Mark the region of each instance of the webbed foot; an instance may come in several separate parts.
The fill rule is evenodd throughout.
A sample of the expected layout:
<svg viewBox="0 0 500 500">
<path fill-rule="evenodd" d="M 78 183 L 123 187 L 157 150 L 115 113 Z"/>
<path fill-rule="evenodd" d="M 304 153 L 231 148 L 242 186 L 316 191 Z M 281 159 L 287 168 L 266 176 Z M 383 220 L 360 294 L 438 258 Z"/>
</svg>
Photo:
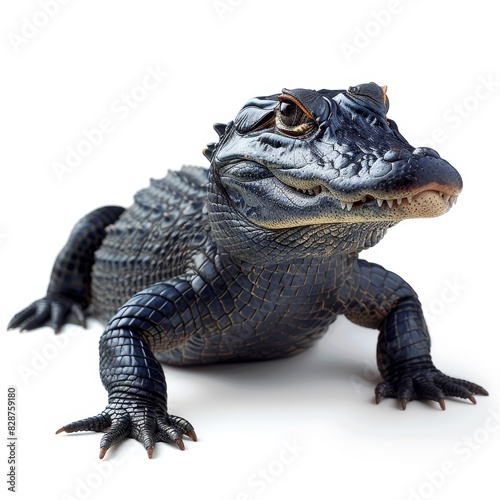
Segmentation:
<svg viewBox="0 0 500 500">
<path fill-rule="evenodd" d="M 85 327 L 85 313 L 81 305 L 69 298 L 60 294 L 50 293 L 46 297 L 37 300 L 14 316 L 8 325 L 8 329 L 18 328 L 22 331 L 32 330 L 44 326 L 51 326 L 57 334 L 65 323 L 73 323 Z"/>
<path fill-rule="evenodd" d="M 157 442 L 163 442 L 175 444 L 181 451 L 185 448 L 182 436 L 186 434 L 192 441 L 197 441 L 197 437 L 193 427 L 188 421 L 181 417 L 170 415 L 161 407 L 157 406 L 152 402 L 139 401 L 132 399 L 115 401 L 107 405 L 106 409 L 98 415 L 68 424 L 59 429 L 56 434 L 63 432 L 92 431 L 105 433 L 100 442 L 100 449 L 99 458 L 103 458 L 110 447 L 115 445 L 129 437 L 141 442 L 146 449 L 149 459 L 153 458 L 154 447 Z"/>
<path fill-rule="evenodd" d="M 438 402 L 442 410 L 445 410 L 445 397 L 456 397 L 470 400 L 473 404 L 477 404 L 474 395 L 488 395 L 488 393 L 483 387 L 465 380 L 450 377 L 433 367 L 418 371 L 409 369 L 404 373 L 393 376 L 386 380 L 378 384 L 375 390 L 375 401 L 377 404 L 385 397 L 397 398 L 404 411 L 408 402 L 414 400 L 432 400 Z"/>
</svg>

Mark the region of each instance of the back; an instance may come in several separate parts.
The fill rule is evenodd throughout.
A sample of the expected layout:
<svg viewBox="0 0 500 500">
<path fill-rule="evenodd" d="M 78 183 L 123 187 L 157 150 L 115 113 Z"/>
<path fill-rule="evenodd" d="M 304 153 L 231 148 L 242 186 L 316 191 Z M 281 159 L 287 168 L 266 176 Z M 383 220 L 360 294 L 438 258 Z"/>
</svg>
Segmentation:
<svg viewBox="0 0 500 500">
<path fill-rule="evenodd" d="M 91 313 L 106 323 L 121 305 L 135 293 L 154 283 L 185 273 L 192 256 L 211 242 L 209 224 L 205 206 L 208 170 L 200 167 L 185 166 L 179 171 L 168 172 L 164 178 L 159 180 L 151 179 L 150 186 L 138 192 L 134 198 L 134 204 L 121 215 L 117 222 L 108 227 L 108 232 L 101 246 L 95 255 L 95 263 L 92 270 L 91 295 Z"/>
</svg>

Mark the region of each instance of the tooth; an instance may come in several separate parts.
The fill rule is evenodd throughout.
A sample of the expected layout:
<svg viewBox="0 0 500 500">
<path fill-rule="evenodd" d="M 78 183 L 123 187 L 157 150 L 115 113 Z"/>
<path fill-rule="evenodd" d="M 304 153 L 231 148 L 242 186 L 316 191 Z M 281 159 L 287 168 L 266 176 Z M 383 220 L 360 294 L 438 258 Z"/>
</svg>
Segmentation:
<svg viewBox="0 0 500 500">
<path fill-rule="evenodd" d="M 350 202 L 348 203 L 347 204 L 347 211 L 350 211 L 352 208 L 353 204 L 354 203 Z"/>
<path fill-rule="evenodd" d="M 458 197 L 458 196 L 451 196 L 450 199 L 450 203 L 452 207 L 456 202 Z"/>
<path fill-rule="evenodd" d="M 451 197 L 452 196 L 448 195 L 443 194 L 443 199 L 445 203 L 448 203 Z"/>
<path fill-rule="evenodd" d="M 378 207 L 381 207 L 383 203 L 384 200 L 378 199 L 377 200 Z"/>
<path fill-rule="evenodd" d="M 397 198 L 396 201 L 398 205 L 402 205 L 401 204 L 403 200 L 402 198 Z"/>
<path fill-rule="evenodd" d="M 346 208 L 346 204 L 342 202 L 340 202 L 341 208 L 344 209 Z"/>
<path fill-rule="evenodd" d="M 412 200 L 412 196 L 410 194 L 407 198 L 409 204 L 410 204 Z"/>
<path fill-rule="evenodd" d="M 392 208 L 394 200 L 390 199 L 391 200 L 386 200 L 387 204 L 388 204 L 389 208 Z"/>
</svg>

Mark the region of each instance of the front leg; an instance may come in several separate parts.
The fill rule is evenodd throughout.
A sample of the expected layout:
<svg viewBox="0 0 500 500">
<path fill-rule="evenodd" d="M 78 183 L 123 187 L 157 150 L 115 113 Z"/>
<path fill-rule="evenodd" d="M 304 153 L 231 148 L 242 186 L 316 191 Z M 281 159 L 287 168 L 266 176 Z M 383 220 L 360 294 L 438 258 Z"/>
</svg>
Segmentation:
<svg viewBox="0 0 500 500">
<path fill-rule="evenodd" d="M 143 444 L 150 459 L 156 442 L 162 441 L 176 444 L 180 449 L 184 449 L 182 438 L 183 433 L 195 441 L 196 437 L 192 424 L 182 418 L 168 414 L 166 383 L 162 367 L 153 354 L 154 351 L 163 351 L 179 346 L 195 332 L 197 321 L 193 312 L 196 307 L 196 297 L 188 279 L 182 277 L 155 285 L 135 295 L 122 307 L 108 325 L 100 340 L 100 373 L 102 382 L 108 393 L 108 404 L 100 414 L 64 426 L 56 432 L 94 431 L 105 432 L 100 444 L 100 458 L 103 458 L 109 448 L 130 436 Z"/>
<path fill-rule="evenodd" d="M 445 409 L 444 397 L 458 397 L 468 399 L 475 403 L 474 394 L 488 395 L 487 390 L 471 382 L 446 376 L 433 365 L 430 352 L 430 338 L 420 303 L 413 289 L 397 275 L 379 266 L 359 259 L 356 265 L 349 292 L 350 301 L 345 315 L 354 322 L 363 326 L 380 329 L 377 347 L 377 365 L 384 380 L 375 389 L 377 404 L 384 397 L 397 397 L 403 410 L 409 401 L 419 399 L 427 399 L 439 402 L 441 409 Z"/>
</svg>

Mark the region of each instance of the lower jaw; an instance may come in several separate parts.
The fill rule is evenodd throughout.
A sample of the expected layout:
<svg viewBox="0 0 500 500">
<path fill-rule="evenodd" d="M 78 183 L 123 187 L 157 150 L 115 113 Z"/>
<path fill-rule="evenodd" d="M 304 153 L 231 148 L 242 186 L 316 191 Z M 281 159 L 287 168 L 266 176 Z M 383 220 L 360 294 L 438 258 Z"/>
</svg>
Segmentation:
<svg viewBox="0 0 500 500">
<path fill-rule="evenodd" d="M 359 206 L 352 206 L 350 210 L 339 208 L 334 208 L 330 214 L 326 211 L 313 214 L 298 214 L 295 218 L 289 211 L 282 209 L 282 218 L 275 216 L 274 220 L 262 220 L 250 219 L 253 223 L 263 228 L 276 230 L 302 226 L 306 226 L 341 223 L 345 224 L 354 223 L 392 222 L 396 223 L 406 219 L 423 218 L 434 218 L 445 214 L 451 207 L 453 203 L 436 191 L 426 191 L 413 196 L 411 201 L 405 200 L 398 205 L 395 201 L 391 207 L 385 203 L 380 208 L 375 200 Z"/>
</svg>

